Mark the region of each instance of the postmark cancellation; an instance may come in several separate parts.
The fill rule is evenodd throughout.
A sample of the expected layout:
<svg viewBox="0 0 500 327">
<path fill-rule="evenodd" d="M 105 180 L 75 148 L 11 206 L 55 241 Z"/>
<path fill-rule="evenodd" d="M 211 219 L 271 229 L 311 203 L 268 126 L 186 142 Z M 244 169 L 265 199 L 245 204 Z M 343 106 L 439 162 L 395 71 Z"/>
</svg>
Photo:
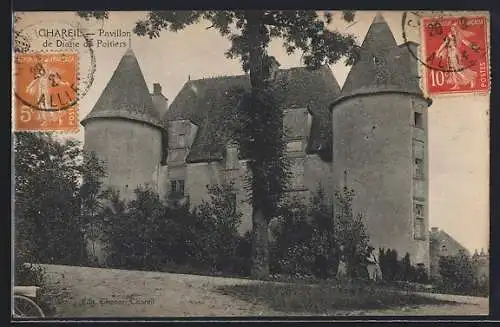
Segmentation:
<svg viewBox="0 0 500 327">
<path fill-rule="evenodd" d="M 480 15 L 454 16 L 425 16 L 420 19 L 421 57 L 423 62 L 422 69 L 422 89 L 430 96 L 451 95 L 455 94 L 459 95 L 488 93 L 490 89 L 489 33 L 489 20 L 488 15 Z"/>
<path fill-rule="evenodd" d="M 78 67 L 79 57 L 77 52 L 34 52 L 30 53 L 18 53 L 15 57 L 15 99 L 14 122 L 16 131 L 55 131 L 68 132 L 78 130 Z"/>
</svg>

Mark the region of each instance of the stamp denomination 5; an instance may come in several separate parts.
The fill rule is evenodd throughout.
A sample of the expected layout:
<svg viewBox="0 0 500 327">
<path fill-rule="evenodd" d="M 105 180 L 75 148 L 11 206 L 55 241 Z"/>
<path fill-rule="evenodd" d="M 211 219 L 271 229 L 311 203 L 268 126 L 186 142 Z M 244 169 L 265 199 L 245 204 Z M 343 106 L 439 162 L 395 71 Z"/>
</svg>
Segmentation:
<svg viewBox="0 0 500 327">
<path fill-rule="evenodd" d="M 16 131 L 68 131 L 76 129 L 78 125 L 77 109 L 78 89 L 78 54 L 66 52 L 43 52 L 39 53 L 20 53 L 15 56 L 15 124 Z"/>
</svg>

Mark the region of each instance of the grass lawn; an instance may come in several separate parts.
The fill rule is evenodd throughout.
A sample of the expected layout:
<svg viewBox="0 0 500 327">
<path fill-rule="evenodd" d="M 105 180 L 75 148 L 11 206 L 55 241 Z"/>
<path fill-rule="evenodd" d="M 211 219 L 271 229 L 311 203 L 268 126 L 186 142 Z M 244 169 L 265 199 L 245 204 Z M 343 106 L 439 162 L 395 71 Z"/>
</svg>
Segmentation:
<svg viewBox="0 0 500 327">
<path fill-rule="evenodd" d="M 341 285 L 323 284 L 315 285 L 275 283 L 263 282 L 244 285 L 231 285 L 218 287 L 217 291 L 252 303 L 263 302 L 275 310 L 284 312 L 307 313 L 329 313 L 339 310 L 357 310 L 380 309 L 423 305 L 454 304 L 456 302 L 444 301 L 413 294 L 397 292 L 374 284 L 359 284 Z"/>
</svg>

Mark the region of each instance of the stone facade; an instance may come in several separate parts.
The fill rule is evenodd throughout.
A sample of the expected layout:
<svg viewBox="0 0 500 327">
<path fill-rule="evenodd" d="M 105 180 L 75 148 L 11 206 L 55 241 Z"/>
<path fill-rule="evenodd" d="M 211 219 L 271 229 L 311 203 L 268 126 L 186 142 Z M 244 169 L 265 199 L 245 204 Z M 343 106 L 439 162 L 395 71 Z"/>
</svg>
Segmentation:
<svg viewBox="0 0 500 327">
<path fill-rule="evenodd" d="M 399 255 L 403 257 L 407 251 L 413 263 L 422 263 L 429 267 L 428 248 L 428 236 L 426 232 L 428 224 L 427 203 L 427 190 L 423 176 L 416 176 L 414 161 L 418 158 L 425 160 L 425 150 L 415 147 L 416 142 L 425 144 L 425 139 L 416 129 L 413 123 L 413 112 L 423 112 L 421 100 L 400 94 L 376 95 L 357 97 L 338 104 L 333 111 L 333 178 L 338 189 L 346 185 L 357 192 L 353 202 L 353 211 L 365 213 L 367 226 L 372 244 L 375 248 L 396 249 Z M 418 212 L 416 206 L 421 206 Z M 425 167 L 420 168 L 425 171 Z"/>
<path fill-rule="evenodd" d="M 288 194 L 307 198 L 321 186 L 332 201 L 335 189 L 347 185 L 357 192 L 353 209 L 366 214 L 368 231 L 375 247 L 393 248 L 402 256 L 408 251 L 413 262 L 429 266 L 427 171 L 427 102 L 418 86 L 417 63 L 410 57 L 407 47 L 415 47 L 414 43 L 397 46 L 385 20 L 379 14 L 371 26 L 362 47 L 360 61 L 353 66 L 342 91 L 328 65 L 312 72 L 301 66 L 282 70 L 277 63 L 271 77 L 283 97 L 282 105 L 287 141 L 287 153 L 292 162 L 293 176 Z M 188 199 L 193 207 L 207 197 L 207 185 L 233 181 L 235 186 L 235 202 L 244 215 L 239 233 L 251 230 L 251 208 L 241 182 L 249 173 L 245 160 L 232 141 L 213 131 L 223 131 L 225 127 L 220 124 L 220 117 L 245 102 L 243 96 L 250 88 L 249 75 L 227 76 L 187 81 L 170 105 L 156 82 L 150 95 L 135 56 L 130 48 L 125 54 L 93 110 L 82 122 L 85 128 L 85 146 L 107 161 L 109 176 L 103 184 L 118 187 L 129 199 L 136 185 L 151 184 L 165 201 Z"/>
<path fill-rule="evenodd" d="M 373 22 L 361 47 L 359 61 L 352 67 L 340 94 L 331 106 L 333 131 L 332 151 L 333 155 L 333 176 L 334 184 L 337 189 L 347 186 L 356 192 L 352 210 L 364 214 L 370 239 L 375 248 L 395 249 L 401 257 L 409 253 L 412 264 L 421 264 L 429 268 L 428 203 L 427 108 L 431 103 L 424 97 L 418 83 L 418 63 L 409 53 L 407 47 L 415 47 L 414 44 L 397 45 L 388 25 L 381 16 L 377 15 Z"/>
</svg>

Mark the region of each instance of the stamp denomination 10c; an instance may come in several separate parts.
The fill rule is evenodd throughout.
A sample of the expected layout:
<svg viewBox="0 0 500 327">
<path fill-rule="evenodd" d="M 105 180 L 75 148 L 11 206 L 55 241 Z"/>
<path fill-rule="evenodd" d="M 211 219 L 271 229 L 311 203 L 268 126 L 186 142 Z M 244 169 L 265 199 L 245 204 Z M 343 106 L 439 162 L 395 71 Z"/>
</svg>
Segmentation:
<svg viewBox="0 0 500 327">
<path fill-rule="evenodd" d="M 429 96 L 458 93 L 487 93 L 490 89 L 490 72 L 488 32 L 488 16 L 464 16 L 460 17 L 442 16 L 440 17 L 422 17 L 421 24 L 422 58 L 425 62 L 424 69 L 424 88 Z"/>
</svg>

